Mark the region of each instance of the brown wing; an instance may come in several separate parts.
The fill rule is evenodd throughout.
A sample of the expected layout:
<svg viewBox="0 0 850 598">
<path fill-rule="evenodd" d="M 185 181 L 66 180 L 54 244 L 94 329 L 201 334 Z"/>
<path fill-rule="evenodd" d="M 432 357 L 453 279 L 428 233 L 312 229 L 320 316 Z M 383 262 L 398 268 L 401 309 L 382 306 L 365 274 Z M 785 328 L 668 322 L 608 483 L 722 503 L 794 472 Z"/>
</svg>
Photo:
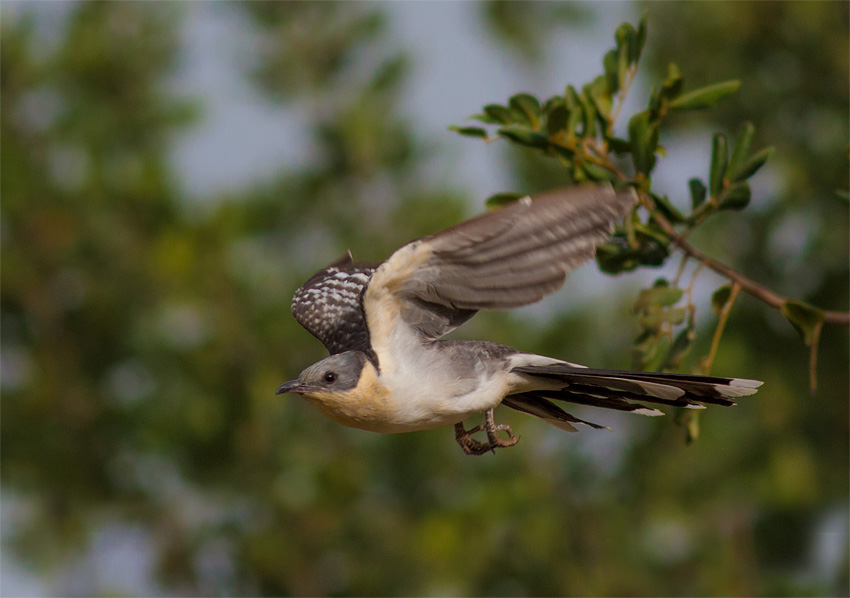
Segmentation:
<svg viewBox="0 0 850 598">
<path fill-rule="evenodd" d="M 616 221 L 626 215 L 637 200 L 633 190 L 617 193 L 609 186 L 591 186 L 558 190 L 521 200 L 505 208 L 479 216 L 434 235 L 410 243 L 399 249 L 375 271 L 364 295 L 364 308 L 373 343 L 391 330 L 396 316 L 427 338 L 438 338 L 480 309 L 505 310 L 533 303 L 561 287 L 567 274 L 591 258 L 597 245 L 608 238 Z"/>
</svg>

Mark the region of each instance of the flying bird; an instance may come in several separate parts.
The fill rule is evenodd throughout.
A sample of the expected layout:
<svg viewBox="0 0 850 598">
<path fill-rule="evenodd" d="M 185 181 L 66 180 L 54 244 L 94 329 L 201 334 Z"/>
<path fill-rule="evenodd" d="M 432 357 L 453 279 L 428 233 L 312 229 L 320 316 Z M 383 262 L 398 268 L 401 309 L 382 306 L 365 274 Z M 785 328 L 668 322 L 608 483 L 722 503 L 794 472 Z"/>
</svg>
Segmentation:
<svg viewBox="0 0 850 598">
<path fill-rule="evenodd" d="M 408 432 L 454 425 L 456 440 L 466 454 L 478 455 L 519 442 L 508 425 L 494 423 L 494 408 L 500 404 L 539 418 L 567 431 L 577 431 L 576 425 L 604 427 L 568 414 L 558 403 L 571 403 L 658 416 L 662 411 L 643 403 L 702 409 L 706 404 L 733 405 L 735 398 L 756 393 L 761 381 L 666 373 L 595 369 L 485 341 L 440 340 L 481 310 L 506 310 L 530 304 L 562 287 L 567 273 L 594 257 L 595 247 L 609 237 L 615 223 L 629 213 L 637 201 L 633 189 L 617 192 L 609 185 L 560 189 L 522 199 L 401 247 L 377 267 L 354 263 L 350 254 L 315 274 L 295 292 L 291 311 L 298 322 L 325 345 L 330 354 L 278 388 L 277 394 L 296 392 L 330 419 L 347 426 L 382 433 Z M 484 423 L 466 430 L 462 421 L 483 411 Z M 484 442 L 471 436 L 484 431 Z"/>
</svg>

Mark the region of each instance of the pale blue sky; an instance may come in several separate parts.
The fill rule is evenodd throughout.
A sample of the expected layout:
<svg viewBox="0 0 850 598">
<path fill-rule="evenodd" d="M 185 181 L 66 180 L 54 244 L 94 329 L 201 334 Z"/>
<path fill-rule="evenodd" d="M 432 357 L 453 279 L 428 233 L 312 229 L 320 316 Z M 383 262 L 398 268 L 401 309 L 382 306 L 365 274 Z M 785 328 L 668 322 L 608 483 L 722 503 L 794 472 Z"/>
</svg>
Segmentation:
<svg viewBox="0 0 850 598">
<path fill-rule="evenodd" d="M 385 2 L 390 17 L 388 43 L 407 51 L 413 57 L 412 72 L 402 103 L 404 112 L 414 116 L 420 134 L 445 149 L 434 169 L 482 199 L 508 187 L 508 180 L 498 169 L 499 163 L 493 149 L 446 131 L 449 125 L 457 124 L 486 104 L 504 100 L 523 88 L 543 97 L 562 92 L 567 82 L 583 83 L 599 73 L 602 53 L 613 45 L 613 32 L 619 22 L 638 19 L 636 5 L 623 2 L 587 3 L 597 17 L 583 29 L 552 37 L 548 62 L 540 69 L 530 69 L 499 47 L 486 32 L 479 19 L 480 6 L 473 2 Z M 304 111 L 295 107 L 282 107 L 257 95 L 239 74 L 240 58 L 250 51 L 248 37 L 233 28 L 251 26 L 233 15 L 238 11 L 223 6 L 200 3 L 190 6 L 185 33 L 185 61 L 173 82 L 177 91 L 203 98 L 204 116 L 199 125 L 179 139 L 173 154 L 185 190 L 192 197 L 204 197 L 272 176 L 280 167 L 301 167 L 309 164 L 311 156 Z"/>
</svg>

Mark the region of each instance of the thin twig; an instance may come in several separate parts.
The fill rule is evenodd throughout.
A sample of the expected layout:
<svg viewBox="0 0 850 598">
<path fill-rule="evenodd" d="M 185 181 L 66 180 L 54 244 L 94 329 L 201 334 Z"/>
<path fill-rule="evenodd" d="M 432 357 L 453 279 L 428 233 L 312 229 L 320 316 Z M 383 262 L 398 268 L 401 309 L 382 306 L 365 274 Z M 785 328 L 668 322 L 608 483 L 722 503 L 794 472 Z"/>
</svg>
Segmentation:
<svg viewBox="0 0 850 598">
<path fill-rule="evenodd" d="M 819 340 L 823 325 L 824 319 L 815 326 L 812 335 L 812 341 L 810 347 L 809 374 L 810 382 L 810 390 L 812 395 L 814 395 L 817 389 L 817 360 Z"/>
<path fill-rule="evenodd" d="M 709 373 L 718 349 L 720 340 L 733 305 L 741 289 L 740 283 L 736 282 L 732 286 L 730 295 L 720 311 L 718 323 L 713 336 L 709 353 L 705 360 L 701 364 L 705 374 Z"/>
<path fill-rule="evenodd" d="M 689 313 L 688 318 L 688 328 L 694 329 L 694 318 L 696 310 L 695 304 L 693 302 L 693 291 L 699 275 L 705 265 L 701 263 L 699 263 L 692 273 L 691 278 L 685 292 L 686 296 L 686 307 Z M 682 266 L 687 260 L 688 256 L 684 254 Z"/>
<path fill-rule="evenodd" d="M 789 299 L 780 295 L 761 285 L 747 278 L 736 270 L 709 256 L 691 245 L 678 234 L 664 216 L 654 211 L 653 219 L 659 226 L 683 252 L 704 264 L 710 269 L 740 285 L 742 290 L 775 308 L 781 308 Z M 824 323 L 850 325 L 850 312 L 824 311 Z"/>
<path fill-rule="evenodd" d="M 678 287 L 681 277 L 684 272 L 685 267 L 687 263 L 690 258 L 690 256 L 684 253 L 683 254 L 677 272 L 676 277 L 675 275 L 673 286 Z"/>
</svg>

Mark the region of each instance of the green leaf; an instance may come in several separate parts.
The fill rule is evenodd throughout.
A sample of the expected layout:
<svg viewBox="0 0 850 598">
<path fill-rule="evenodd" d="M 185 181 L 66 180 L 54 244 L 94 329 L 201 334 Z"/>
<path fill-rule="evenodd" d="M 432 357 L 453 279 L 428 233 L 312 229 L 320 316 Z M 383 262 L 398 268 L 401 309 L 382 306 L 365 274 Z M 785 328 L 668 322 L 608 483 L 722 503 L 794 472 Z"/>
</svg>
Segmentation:
<svg viewBox="0 0 850 598">
<path fill-rule="evenodd" d="M 647 28 L 648 10 L 645 10 L 640 20 L 635 38 L 635 42 L 634 45 L 630 46 L 630 53 L 629 58 L 631 63 L 637 63 L 641 55 L 647 36 Z"/>
<path fill-rule="evenodd" d="M 707 194 L 707 189 L 700 179 L 696 178 L 691 178 L 688 182 L 690 192 L 692 209 L 695 209 L 701 205 L 705 201 Z"/>
<path fill-rule="evenodd" d="M 734 181 L 741 181 L 749 178 L 755 174 L 767 161 L 771 157 L 775 150 L 774 146 L 770 146 L 758 152 L 750 157 L 740 168 L 737 173 L 735 173 Z"/>
<path fill-rule="evenodd" d="M 728 168 L 729 178 L 735 180 L 738 171 L 745 163 L 749 155 L 755 129 L 751 122 L 745 122 L 735 142 L 734 148 L 729 163 Z"/>
<path fill-rule="evenodd" d="M 616 87 L 611 89 L 611 94 L 616 93 L 617 90 L 623 87 L 628 78 L 629 64 L 629 46 L 620 46 L 618 54 L 617 70 L 618 84 Z M 632 35 L 630 39 L 634 40 L 634 35 Z M 633 45 L 633 42 L 629 42 L 629 45 Z"/>
<path fill-rule="evenodd" d="M 712 107 L 725 96 L 734 92 L 740 87 L 740 80 L 731 80 L 701 88 L 681 95 L 669 103 L 669 108 L 675 110 L 695 110 L 708 108 Z"/>
<path fill-rule="evenodd" d="M 850 191 L 841 189 L 835 189 L 835 194 L 838 199 L 845 205 L 850 205 Z"/>
<path fill-rule="evenodd" d="M 539 119 L 541 112 L 540 104 L 537 98 L 527 93 L 520 93 L 511 97 L 509 101 L 509 105 L 514 117 L 515 122 L 525 123 L 536 130 L 539 126 Z"/>
<path fill-rule="evenodd" d="M 567 129 L 567 124 L 570 114 L 565 104 L 559 99 L 558 103 L 554 103 L 546 109 L 546 127 L 547 133 L 551 136 L 555 135 Z"/>
<path fill-rule="evenodd" d="M 612 93 L 621 87 L 626 78 L 629 65 L 632 62 L 631 57 L 636 53 L 637 37 L 637 33 L 634 28 L 630 23 L 623 23 L 617 29 L 615 33 L 615 38 L 617 43 L 616 56 L 616 69 L 618 84 L 616 87 L 612 87 Z"/>
<path fill-rule="evenodd" d="M 597 109 L 593 100 L 590 94 L 590 84 L 584 86 L 580 97 L 584 119 L 584 127 L 582 133 L 582 137 L 592 137 L 596 135 L 596 123 Z"/>
<path fill-rule="evenodd" d="M 640 324 L 643 328 L 652 329 L 656 329 L 666 322 L 674 326 L 683 323 L 687 316 L 687 308 L 683 307 L 678 308 L 666 309 L 646 314 L 640 318 Z"/>
<path fill-rule="evenodd" d="M 563 157 L 568 161 L 572 161 L 575 156 L 575 151 L 572 149 L 556 143 L 553 143 L 551 147 L 556 152 Z"/>
<path fill-rule="evenodd" d="M 650 194 L 659 210 L 670 222 L 675 224 L 685 222 L 685 218 L 677 208 L 672 204 L 667 196 L 662 196 L 652 193 Z"/>
<path fill-rule="evenodd" d="M 669 255 L 669 250 L 667 244 L 653 241 L 643 242 L 638 254 L 638 259 L 641 265 L 656 267 L 663 265 L 666 259 Z"/>
<path fill-rule="evenodd" d="M 616 137 L 607 137 L 608 146 L 610 150 L 619 155 L 631 152 L 631 145 L 627 140 Z"/>
<path fill-rule="evenodd" d="M 547 135 L 531 130 L 526 127 L 518 125 L 512 125 L 503 127 L 498 130 L 499 135 L 514 142 L 525 146 L 543 149 L 549 147 L 549 139 Z"/>
<path fill-rule="evenodd" d="M 711 301 L 712 309 L 716 315 L 720 315 L 724 307 L 728 302 L 731 295 L 732 288 L 732 284 L 727 284 L 718 288 L 712 295 Z"/>
<path fill-rule="evenodd" d="M 503 106 L 496 104 L 491 104 L 484 107 L 485 114 L 492 120 L 488 121 L 494 124 L 510 124 L 514 122 L 514 119 L 509 109 Z"/>
<path fill-rule="evenodd" d="M 666 233 L 665 233 L 654 225 L 654 223 L 644 224 L 640 222 L 634 222 L 633 226 L 635 231 L 639 236 L 647 238 L 660 244 L 666 246 L 670 241 Z"/>
<path fill-rule="evenodd" d="M 570 110 L 565 129 L 569 134 L 577 134 L 577 130 L 584 117 L 584 111 L 582 106 L 580 105 Z"/>
<path fill-rule="evenodd" d="M 666 98 L 671 101 L 679 95 L 683 83 L 683 79 L 679 69 L 676 63 L 671 62 L 668 66 L 668 71 L 667 78 L 662 85 L 660 92 L 660 96 Z"/>
<path fill-rule="evenodd" d="M 660 87 L 655 87 L 657 88 L 653 88 L 650 98 L 649 105 L 649 109 L 652 115 L 657 118 L 660 114 L 662 106 L 662 102 L 661 100 L 662 96 Z"/>
<path fill-rule="evenodd" d="M 541 111 L 543 115 L 547 114 L 555 107 L 559 105 L 564 105 L 564 101 L 563 97 L 555 95 L 551 97 L 546 100 L 542 106 Z"/>
<path fill-rule="evenodd" d="M 577 184 L 582 183 L 588 181 L 588 176 L 582 166 L 581 160 L 575 160 L 572 165 L 570 173 L 573 182 Z"/>
<path fill-rule="evenodd" d="M 783 314 L 802 336 L 805 343 L 809 346 L 813 346 L 817 341 L 824 318 L 824 312 L 820 309 L 801 301 L 791 300 L 787 300 L 780 308 Z"/>
<path fill-rule="evenodd" d="M 583 88 L 584 93 L 588 95 L 592 100 L 594 105 L 599 113 L 604 116 L 606 120 L 609 118 L 612 108 L 612 93 L 606 76 L 599 76 Z"/>
<path fill-rule="evenodd" d="M 599 182 L 612 181 L 615 179 L 615 174 L 608 169 L 595 163 L 587 161 L 583 161 L 581 165 L 582 170 L 584 171 L 591 180 Z"/>
<path fill-rule="evenodd" d="M 666 335 L 660 334 L 655 330 L 645 329 L 635 340 L 632 345 L 632 368 L 642 370 L 652 369 L 649 365 L 658 357 Z"/>
<path fill-rule="evenodd" d="M 725 176 L 728 162 L 728 154 L 727 141 L 725 135 L 717 133 L 713 136 L 712 145 L 712 156 L 710 168 L 709 187 L 710 193 L 713 198 L 717 198 L 720 192 L 723 188 L 723 180 Z"/>
<path fill-rule="evenodd" d="M 498 193 L 491 196 L 485 202 L 487 209 L 492 210 L 507 206 L 526 196 L 526 194 L 511 192 L 506 192 L 502 193 Z"/>
<path fill-rule="evenodd" d="M 619 89 L 620 85 L 618 53 L 616 49 L 610 49 L 603 57 L 603 65 L 608 85 L 612 93 L 616 93 Z"/>
<path fill-rule="evenodd" d="M 684 328 L 678 335 L 668 350 L 663 364 L 662 369 L 667 371 L 676 370 L 681 366 L 681 360 L 685 357 L 692 347 L 695 338 L 695 334 L 693 328 Z"/>
<path fill-rule="evenodd" d="M 637 33 L 634 28 L 630 23 L 626 22 L 619 25 L 615 32 L 615 39 L 618 47 L 627 47 L 634 42 L 637 35 Z"/>
<path fill-rule="evenodd" d="M 648 175 L 656 164 L 655 152 L 658 141 L 658 128 L 650 122 L 650 112 L 646 110 L 632 116 L 629 121 L 628 128 L 634 166 L 636 171 Z"/>
<path fill-rule="evenodd" d="M 721 209 L 729 209 L 740 210 L 746 208 L 750 201 L 751 197 L 751 192 L 749 184 L 745 182 L 736 183 L 729 187 L 721 194 L 721 198 L 717 206 Z"/>
<path fill-rule="evenodd" d="M 568 85 L 565 90 L 564 101 L 569 111 L 569 115 L 566 130 L 572 134 L 577 134 L 577 130 L 580 122 L 582 122 L 584 115 L 583 103 L 579 95 L 571 85 Z"/>
<path fill-rule="evenodd" d="M 579 95 L 575 89 L 572 85 L 568 85 L 565 90 L 564 99 L 567 106 L 570 111 L 580 107 L 582 103 Z"/>
<path fill-rule="evenodd" d="M 487 134 L 486 130 L 480 127 L 471 127 L 449 126 L 449 130 L 456 132 L 464 136 L 487 139 Z"/>
<path fill-rule="evenodd" d="M 636 257 L 636 252 L 629 246 L 627 241 L 621 237 L 613 237 L 608 241 L 601 244 L 596 247 L 596 256 L 597 264 L 601 271 L 608 274 L 618 274 L 622 272 L 634 270 L 638 265 Z"/>
<path fill-rule="evenodd" d="M 633 306 L 634 313 L 643 313 L 655 308 L 672 306 L 679 302 L 683 295 L 682 289 L 676 287 L 662 286 L 657 286 L 652 288 L 642 290 Z"/>
<path fill-rule="evenodd" d="M 501 124 L 501 122 L 497 120 L 486 114 L 475 114 L 471 115 L 466 118 L 468 120 L 473 120 L 487 124 Z"/>
<path fill-rule="evenodd" d="M 801 301 L 787 300 L 780 308 L 783 314 L 802 336 L 806 345 L 810 347 L 809 373 L 810 381 L 810 390 L 814 395 L 817 385 L 817 347 L 824 321 L 825 315 L 822 310 Z"/>
</svg>

